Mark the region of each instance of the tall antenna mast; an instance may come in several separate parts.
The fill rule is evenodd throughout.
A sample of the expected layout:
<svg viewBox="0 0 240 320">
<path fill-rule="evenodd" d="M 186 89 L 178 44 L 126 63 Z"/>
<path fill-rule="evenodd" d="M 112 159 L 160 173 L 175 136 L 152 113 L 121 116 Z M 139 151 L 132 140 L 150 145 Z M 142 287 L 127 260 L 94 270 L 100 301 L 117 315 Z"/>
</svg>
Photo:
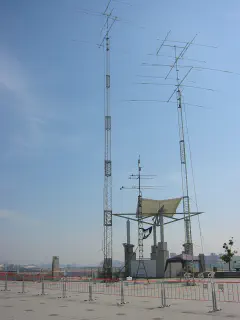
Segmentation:
<svg viewBox="0 0 240 320">
<path fill-rule="evenodd" d="M 108 12 L 111 1 L 110 0 L 107 5 L 104 14 L 107 18 L 105 23 L 106 31 L 105 35 L 103 39 L 103 44 L 105 40 L 106 57 L 105 82 L 105 104 L 104 108 L 105 124 L 105 141 L 104 164 L 104 222 L 103 220 L 104 228 L 104 255 L 103 270 L 105 279 L 112 279 L 112 171 L 111 148 L 111 121 L 110 98 L 110 45 L 109 32 L 117 18 L 112 18 L 112 11 Z"/>
<path fill-rule="evenodd" d="M 182 182 L 183 202 L 184 224 L 185 233 L 184 253 L 193 256 L 193 245 L 192 241 L 191 220 L 191 214 L 189 197 L 188 180 L 187 162 L 185 142 L 184 125 L 182 106 L 182 98 L 181 87 L 184 81 L 192 70 L 194 67 L 188 67 L 190 68 L 181 81 L 179 75 L 179 62 L 184 56 L 187 51 L 193 43 L 197 35 L 195 35 L 191 41 L 184 44 L 184 46 L 180 46 L 172 45 L 165 44 L 170 33 L 169 31 L 167 35 L 161 45 L 159 50 L 157 52 L 157 56 L 162 46 L 169 46 L 174 48 L 175 57 L 175 61 L 171 66 L 169 71 L 165 79 L 166 80 L 169 76 L 171 72 L 174 68 L 176 69 L 177 81 L 176 88 L 170 97 L 167 102 L 169 102 L 176 92 L 178 114 L 179 136 L 180 153 L 181 169 Z M 177 48 L 181 48 L 180 52 L 177 56 Z"/>
<path fill-rule="evenodd" d="M 191 216 L 189 196 L 188 181 L 188 173 L 187 168 L 186 151 L 185 142 L 184 125 L 182 105 L 181 83 L 183 80 L 180 83 L 178 65 L 177 50 L 175 46 L 175 65 L 177 77 L 177 88 L 176 93 L 178 109 L 178 113 L 179 135 L 180 153 L 182 180 L 183 202 L 184 223 L 185 229 L 185 238 L 184 249 L 184 253 L 189 255 L 193 255 L 192 231 L 191 230 Z M 188 74 L 192 69 L 190 69 L 186 76 L 182 79 L 185 79 Z"/>
<path fill-rule="evenodd" d="M 130 177 L 130 179 L 137 179 L 138 181 L 138 197 L 137 212 L 138 232 L 138 244 L 139 258 L 137 270 L 136 274 L 136 278 L 137 278 L 140 270 L 143 270 L 147 279 L 148 279 L 147 272 L 144 262 L 144 246 L 143 248 L 144 233 L 143 224 L 144 224 L 142 212 L 142 200 L 141 181 L 142 177 L 141 172 L 142 167 L 141 166 L 140 156 L 139 155 L 138 164 L 138 174 L 134 175 L 133 173 Z M 152 175 L 146 175 L 142 178 L 145 179 L 151 179 Z"/>
<path fill-rule="evenodd" d="M 143 259 L 144 258 L 143 239 L 143 226 L 142 207 L 142 202 L 141 183 L 141 168 L 140 157 L 139 155 L 138 164 L 138 206 L 137 210 L 138 226 L 138 239 L 139 257 L 139 263 L 137 273 L 136 272 L 136 277 L 137 277 L 140 266 L 142 265 L 146 273 L 147 274 Z"/>
</svg>

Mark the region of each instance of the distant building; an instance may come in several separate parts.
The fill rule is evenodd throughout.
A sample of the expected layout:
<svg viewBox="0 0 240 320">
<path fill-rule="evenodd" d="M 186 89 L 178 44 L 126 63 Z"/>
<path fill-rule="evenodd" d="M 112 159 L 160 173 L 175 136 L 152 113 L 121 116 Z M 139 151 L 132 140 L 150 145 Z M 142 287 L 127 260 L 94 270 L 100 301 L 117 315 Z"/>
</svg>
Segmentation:
<svg viewBox="0 0 240 320">
<path fill-rule="evenodd" d="M 59 258 L 58 256 L 53 256 L 52 261 L 52 277 L 58 277 L 60 275 L 60 271 Z"/>
<path fill-rule="evenodd" d="M 28 265 L 30 266 L 24 266 L 16 269 L 16 271 L 19 271 L 29 273 L 39 273 L 41 272 L 41 268 L 37 266 L 32 266 Z"/>
<path fill-rule="evenodd" d="M 17 270 L 17 265 L 11 264 L 4 264 L 4 268 L 3 268 L 5 272 L 9 271 L 10 272 L 16 272 Z"/>
<path fill-rule="evenodd" d="M 211 253 L 210 255 L 205 255 L 205 260 L 206 270 L 212 270 L 216 267 L 218 271 L 227 271 L 229 270 L 229 266 L 221 260 L 220 255 L 219 255 L 215 253 Z M 231 269 L 234 271 L 235 266 L 240 262 L 240 256 L 234 256 L 231 263 Z"/>
<path fill-rule="evenodd" d="M 205 261 L 206 269 L 212 270 L 214 267 L 219 268 L 221 267 L 222 261 L 220 258 L 220 256 L 214 253 L 209 254 L 211 255 L 205 255 Z"/>
<path fill-rule="evenodd" d="M 170 258 L 177 256 L 177 254 L 175 253 L 170 253 Z"/>
</svg>

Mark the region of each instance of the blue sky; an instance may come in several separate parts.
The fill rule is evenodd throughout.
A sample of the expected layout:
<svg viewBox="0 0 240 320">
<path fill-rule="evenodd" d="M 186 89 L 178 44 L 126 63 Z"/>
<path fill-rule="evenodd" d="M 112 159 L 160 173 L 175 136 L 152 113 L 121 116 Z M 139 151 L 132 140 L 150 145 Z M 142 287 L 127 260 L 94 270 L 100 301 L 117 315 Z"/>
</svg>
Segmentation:
<svg viewBox="0 0 240 320">
<path fill-rule="evenodd" d="M 62 263 L 97 263 L 102 260 L 102 215 L 104 132 L 103 112 L 104 108 L 104 52 L 96 46 L 102 37 L 100 32 L 104 22 L 104 17 L 84 14 L 81 10 L 102 12 L 107 4 L 103 1 L 47 0 L 38 1 L 24 0 L 20 2 L 3 0 L 0 5 L 0 132 L 0 240 L 2 244 L 0 259 L 16 262 L 50 262 L 52 255 L 59 255 Z M 128 0 L 130 4 L 113 2 L 115 16 L 131 22 L 117 22 L 111 32 L 111 79 L 113 190 L 113 211 L 133 212 L 136 207 L 136 195 L 134 191 L 119 191 L 122 185 L 132 185 L 127 176 L 136 170 L 137 158 L 141 154 L 144 173 L 157 174 L 154 185 L 164 185 L 163 189 L 143 193 L 147 197 L 160 198 L 181 196 L 181 185 L 176 105 L 145 102 L 131 103 L 123 100 L 136 99 L 152 99 L 167 100 L 175 86 L 139 85 L 138 82 L 164 83 L 161 79 L 142 78 L 138 76 L 165 76 L 169 68 L 161 67 L 143 67 L 142 63 L 156 63 L 171 64 L 172 48 L 164 48 L 158 58 L 153 55 L 168 31 L 172 29 L 171 40 L 187 41 L 199 32 L 195 43 L 218 46 L 217 49 L 193 45 L 186 54 L 188 58 L 206 61 L 202 66 L 206 67 L 240 72 L 238 35 L 240 11 L 240 1 L 200 1 Z M 240 246 L 239 230 L 238 195 L 240 173 L 239 164 L 239 95 L 240 75 L 206 71 L 192 71 L 188 78 L 195 86 L 213 88 L 214 92 L 184 87 L 184 100 L 189 103 L 202 105 L 209 108 L 186 107 L 199 210 L 206 212 L 201 217 L 205 252 L 220 252 L 223 243 L 232 235 L 236 241 L 236 247 Z M 179 252 L 184 239 L 183 222 L 166 227 L 166 238 L 171 252 Z M 125 221 L 115 219 L 113 228 L 114 259 L 123 259 L 122 244 L 125 240 Z M 201 252 L 198 221 L 193 219 L 193 235 L 196 251 Z M 132 241 L 136 244 L 136 225 L 132 225 Z M 149 256 L 150 238 L 146 243 L 145 255 Z M 201 65 L 197 62 L 185 60 L 184 65 Z M 194 198 L 193 186 L 190 182 L 190 197 Z M 181 69 L 181 78 L 186 70 Z M 192 202 L 192 210 L 197 210 Z M 174 84 L 174 79 L 167 82 Z"/>
</svg>

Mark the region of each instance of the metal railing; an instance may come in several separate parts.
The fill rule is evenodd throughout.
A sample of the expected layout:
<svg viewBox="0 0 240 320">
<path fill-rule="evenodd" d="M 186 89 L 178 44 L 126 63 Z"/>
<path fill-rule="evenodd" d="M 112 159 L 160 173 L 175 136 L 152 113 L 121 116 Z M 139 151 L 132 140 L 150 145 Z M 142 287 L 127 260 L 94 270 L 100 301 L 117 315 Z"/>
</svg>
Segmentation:
<svg viewBox="0 0 240 320">
<path fill-rule="evenodd" d="M 63 298 L 72 293 L 84 293 L 89 295 L 89 301 L 92 301 L 95 295 L 112 295 L 121 297 L 121 304 L 125 303 L 125 298 L 130 297 L 142 297 L 155 298 L 161 300 L 161 307 L 167 307 L 170 300 L 184 300 L 207 301 L 211 301 L 213 307 L 212 311 L 219 311 L 218 306 L 219 302 L 227 302 L 240 303 L 240 282 L 236 281 L 218 281 L 211 277 L 208 279 L 195 279 L 187 277 L 181 281 L 175 280 L 169 280 L 153 281 L 149 283 L 145 281 L 123 281 L 109 283 L 98 281 L 94 281 L 90 279 L 87 281 L 71 281 L 71 278 L 60 278 L 52 280 L 50 277 L 42 277 L 35 282 L 27 280 L 25 276 L 17 280 L 12 278 L 7 274 L 0 276 L 0 285 L 1 291 L 8 291 L 15 287 L 19 288 L 20 293 L 26 293 L 30 288 L 36 290 L 41 296 L 51 292 L 59 295 Z"/>
</svg>

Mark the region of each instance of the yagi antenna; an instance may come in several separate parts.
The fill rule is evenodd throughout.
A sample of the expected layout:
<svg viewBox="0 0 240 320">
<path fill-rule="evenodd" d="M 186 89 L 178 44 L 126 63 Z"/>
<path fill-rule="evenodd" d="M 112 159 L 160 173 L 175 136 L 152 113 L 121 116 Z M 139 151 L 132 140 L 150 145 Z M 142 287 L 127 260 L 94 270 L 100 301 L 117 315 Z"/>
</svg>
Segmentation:
<svg viewBox="0 0 240 320">
<path fill-rule="evenodd" d="M 100 44 L 99 43 L 99 48 L 101 47 L 108 36 L 110 31 L 111 31 L 112 28 L 114 24 L 117 20 L 117 17 L 115 17 L 111 24 L 109 24 L 111 25 L 107 27 L 107 31 Z M 108 20 L 105 24 L 106 25 L 108 24 Z M 105 26 L 104 26 L 102 30 L 103 30 Z"/>
<path fill-rule="evenodd" d="M 201 71 L 206 70 L 219 72 L 232 74 L 239 75 L 240 75 L 240 73 L 234 72 L 234 71 L 219 69 L 204 67 L 199 66 L 185 65 L 178 65 L 178 68 L 192 68 L 196 71 Z M 142 63 L 141 66 L 148 67 L 172 67 L 172 65 L 170 64 L 156 64 Z"/>
<path fill-rule="evenodd" d="M 135 83 L 138 84 L 145 85 L 149 85 L 166 86 L 173 86 L 177 87 L 174 92 L 174 93 L 178 90 L 176 89 L 180 86 L 178 84 L 162 83 L 146 82 L 143 82 L 139 83 Z M 208 88 L 196 86 L 181 84 L 181 87 L 191 88 L 195 88 L 196 89 L 210 91 L 215 92 L 218 91 L 211 88 Z M 169 100 L 170 101 L 171 97 Z"/>
<path fill-rule="evenodd" d="M 122 100 L 125 102 L 152 102 L 157 103 L 161 102 L 162 103 L 171 103 L 176 104 L 176 101 L 171 101 L 155 99 L 132 99 L 128 100 Z M 192 106 L 196 107 L 201 108 L 211 109 L 212 108 L 201 105 L 193 104 L 184 102 L 185 105 Z"/>
<path fill-rule="evenodd" d="M 219 47 L 217 46 L 202 44 L 193 43 L 192 45 L 196 46 L 200 46 L 205 47 L 217 49 Z M 167 40 L 167 42 L 176 43 L 186 44 L 188 42 L 181 41 Z"/>
<path fill-rule="evenodd" d="M 192 70 L 194 68 L 191 68 L 186 74 L 181 81 L 177 86 L 177 87 L 174 91 L 170 97 L 167 101 L 168 103 L 170 101 L 172 97 L 176 92 L 181 85 Z"/>
<path fill-rule="evenodd" d="M 162 79 L 165 79 L 165 77 L 161 76 L 155 76 L 141 75 L 136 75 L 137 77 L 146 78 Z M 195 81 L 187 80 L 187 82 L 196 83 Z M 168 78 L 168 80 L 175 80 L 175 78 Z"/>
<path fill-rule="evenodd" d="M 173 65 L 172 66 L 170 70 L 165 79 L 167 79 L 173 69 L 177 63 L 179 59 L 183 58 L 184 55 L 190 47 L 193 42 L 197 36 L 197 33 L 190 42 L 186 44 L 182 51 L 180 53 L 178 57 L 176 57 L 176 58 Z"/>
<path fill-rule="evenodd" d="M 106 8 L 104 12 L 98 12 L 86 9 L 77 9 L 77 11 L 87 15 L 97 16 L 101 17 L 104 16 L 108 16 L 110 20 L 114 20 L 118 21 L 122 23 L 130 24 L 137 27 L 142 29 L 146 27 L 142 26 L 137 25 L 133 22 L 129 20 L 120 18 L 119 17 L 113 16 L 111 15 L 113 10 L 109 13 L 107 13 Z M 109 3 L 108 8 L 109 10 L 110 5 Z M 117 2 L 120 3 L 122 4 L 122 2 Z M 111 0 L 113 1 L 115 0 Z"/>
<path fill-rule="evenodd" d="M 184 60 L 197 62 L 202 63 L 206 63 L 206 61 L 202 60 L 193 59 L 186 57 L 182 57 L 184 58 L 180 58 L 178 59 Z M 174 59 L 174 58 L 175 57 L 166 55 L 160 54 L 162 55 L 158 54 L 157 56 L 159 57 L 164 57 Z M 157 54 L 155 54 L 150 53 L 146 55 L 150 56 L 156 56 L 156 55 Z"/>
<path fill-rule="evenodd" d="M 176 45 L 170 45 L 167 43 L 178 43 L 184 45 L 188 44 L 190 42 L 185 41 L 171 40 L 168 39 L 168 37 L 171 32 L 171 29 L 167 34 L 167 35 L 164 40 L 156 39 L 162 41 L 163 41 L 164 46 L 173 47 Z M 205 47 L 217 49 L 218 47 L 219 46 L 212 45 L 200 44 L 196 43 L 192 43 L 192 45 L 196 46 L 200 46 Z M 179 48 L 183 48 L 181 47 L 179 46 Z M 161 48 L 163 46 L 162 44 Z"/>
<path fill-rule="evenodd" d="M 165 186 L 141 186 L 142 191 L 143 189 L 146 190 L 153 190 L 157 189 L 156 190 L 165 188 Z M 134 185 L 130 187 L 127 187 L 123 186 L 119 189 L 122 190 L 134 190 L 138 189 L 138 186 Z"/>
</svg>

